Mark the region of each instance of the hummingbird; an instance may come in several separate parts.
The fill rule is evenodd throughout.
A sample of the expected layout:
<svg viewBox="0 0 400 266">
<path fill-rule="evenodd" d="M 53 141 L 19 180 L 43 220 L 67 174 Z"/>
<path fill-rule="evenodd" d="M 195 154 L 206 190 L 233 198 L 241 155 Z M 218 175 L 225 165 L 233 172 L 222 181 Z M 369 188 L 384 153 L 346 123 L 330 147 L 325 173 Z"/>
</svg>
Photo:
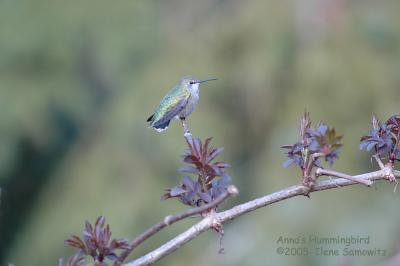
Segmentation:
<svg viewBox="0 0 400 266">
<path fill-rule="evenodd" d="M 161 132 L 167 129 L 171 120 L 174 118 L 183 120 L 192 113 L 199 100 L 199 87 L 200 83 L 209 82 L 207 81 L 217 80 L 216 78 L 212 78 L 204 80 L 198 80 L 190 76 L 185 76 L 179 81 L 177 85 L 170 90 L 161 101 L 159 105 L 155 111 L 146 121 L 149 122 L 149 126 L 155 129 L 156 131 Z"/>
</svg>

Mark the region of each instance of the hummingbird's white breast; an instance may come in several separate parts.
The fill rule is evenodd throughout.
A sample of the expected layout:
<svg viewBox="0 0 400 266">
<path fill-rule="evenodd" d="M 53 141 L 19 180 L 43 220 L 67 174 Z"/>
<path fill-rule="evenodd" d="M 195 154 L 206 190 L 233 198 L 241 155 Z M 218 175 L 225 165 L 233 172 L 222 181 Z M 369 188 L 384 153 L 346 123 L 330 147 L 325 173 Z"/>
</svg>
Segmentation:
<svg viewBox="0 0 400 266">
<path fill-rule="evenodd" d="M 186 117 L 192 113 L 199 100 L 199 85 L 201 85 L 197 83 L 189 86 L 188 87 L 189 93 L 190 91 L 190 96 L 187 103 L 185 108 L 184 108 L 180 114 L 181 117 Z"/>
</svg>

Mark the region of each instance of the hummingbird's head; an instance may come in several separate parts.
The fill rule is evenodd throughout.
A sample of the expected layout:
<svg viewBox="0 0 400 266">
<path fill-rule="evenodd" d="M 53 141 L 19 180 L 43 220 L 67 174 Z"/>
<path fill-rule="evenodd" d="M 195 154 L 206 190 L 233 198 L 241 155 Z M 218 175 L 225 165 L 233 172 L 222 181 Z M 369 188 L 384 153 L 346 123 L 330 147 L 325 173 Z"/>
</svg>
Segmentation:
<svg viewBox="0 0 400 266">
<path fill-rule="evenodd" d="M 212 78 L 204 80 L 200 80 L 193 78 L 195 77 L 190 76 L 186 76 L 181 79 L 181 83 L 180 85 L 185 87 L 189 89 L 191 91 L 197 91 L 199 88 L 200 83 L 206 82 L 208 81 L 217 80 L 216 78 Z"/>
</svg>

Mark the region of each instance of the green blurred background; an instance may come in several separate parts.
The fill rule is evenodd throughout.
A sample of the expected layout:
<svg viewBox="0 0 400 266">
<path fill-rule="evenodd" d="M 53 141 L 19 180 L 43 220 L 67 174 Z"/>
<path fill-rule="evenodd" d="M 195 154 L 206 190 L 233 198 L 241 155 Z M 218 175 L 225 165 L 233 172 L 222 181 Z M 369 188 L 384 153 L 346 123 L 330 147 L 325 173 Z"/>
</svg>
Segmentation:
<svg viewBox="0 0 400 266">
<path fill-rule="evenodd" d="M 200 105 L 189 119 L 191 131 L 201 138 L 212 136 L 214 145 L 226 147 L 221 159 L 233 164 L 229 171 L 241 195 L 222 204 L 225 208 L 300 182 L 299 170 L 294 167 L 287 169 L 280 167 L 285 159 L 281 145 L 295 143 L 297 136 L 297 121 L 306 107 L 315 123 L 322 120 L 344 135 L 342 153 L 334 168 L 348 173 L 360 173 L 374 169 L 368 154 L 358 148 L 359 138 L 370 130 L 370 118 L 374 113 L 383 120 L 399 111 L 400 89 L 400 1 L 299 0 L 295 1 L 242 1 L 238 0 L 166 1 L 143 0 L 101 1 L 1 0 L 0 5 L 0 185 L 2 190 L 0 206 L 0 265 L 56 265 L 59 257 L 67 257 L 75 252 L 62 242 L 72 234 L 80 234 L 85 220 L 94 221 L 100 214 L 105 216 L 116 237 L 132 238 L 167 214 L 183 211 L 186 207 L 174 200 L 160 202 L 163 189 L 177 184 L 183 176 L 175 170 L 181 165 L 180 155 L 185 146 L 180 125 L 175 121 L 165 133 L 160 134 L 148 128 L 145 121 L 163 96 L 183 75 L 193 75 L 199 78 L 218 77 L 218 81 L 202 86 Z M 246 215 L 226 224 L 223 245 L 227 254 L 218 255 L 219 241 L 216 233 L 208 232 L 161 261 L 158 265 L 266 265 L 267 261 L 272 265 L 377 265 L 396 252 L 400 237 L 398 195 L 388 183 L 379 182 L 371 189 L 355 186 L 312 194 L 311 199 L 296 197 Z M 387 249 L 388 257 L 349 257 L 281 256 L 276 253 L 278 236 L 295 237 L 310 234 L 329 237 L 358 235 L 371 237 L 369 248 Z M 130 258 L 137 257 L 165 242 L 198 220 L 193 218 L 170 227 L 143 244 Z"/>
</svg>

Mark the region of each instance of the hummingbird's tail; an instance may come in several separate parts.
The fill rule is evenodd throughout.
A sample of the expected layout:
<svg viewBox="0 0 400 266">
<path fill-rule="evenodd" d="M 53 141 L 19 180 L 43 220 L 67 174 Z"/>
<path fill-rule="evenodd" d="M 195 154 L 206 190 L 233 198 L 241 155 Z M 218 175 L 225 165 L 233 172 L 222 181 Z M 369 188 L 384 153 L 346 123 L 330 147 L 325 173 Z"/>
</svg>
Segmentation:
<svg viewBox="0 0 400 266">
<path fill-rule="evenodd" d="M 145 121 L 149 122 L 153 120 L 154 114 L 153 114 Z"/>
<path fill-rule="evenodd" d="M 167 129 L 169 125 L 170 121 L 169 119 L 168 121 L 167 121 L 164 123 L 163 124 L 151 125 L 156 131 L 161 132 Z"/>
<path fill-rule="evenodd" d="M 161 132 L 167 129 L 169 125 L 170 121 L 171 120 L 167 120 L 166 122 L 159 124 L 161 123 L 154 123 L 153 118 L 154 118 L 154 114 L 150 116 L 147 120 L 147 122 L 150 122 L 150 127 L 154 128 L 156 131 Z"/>
</svg>

